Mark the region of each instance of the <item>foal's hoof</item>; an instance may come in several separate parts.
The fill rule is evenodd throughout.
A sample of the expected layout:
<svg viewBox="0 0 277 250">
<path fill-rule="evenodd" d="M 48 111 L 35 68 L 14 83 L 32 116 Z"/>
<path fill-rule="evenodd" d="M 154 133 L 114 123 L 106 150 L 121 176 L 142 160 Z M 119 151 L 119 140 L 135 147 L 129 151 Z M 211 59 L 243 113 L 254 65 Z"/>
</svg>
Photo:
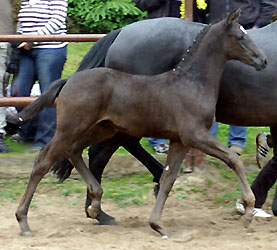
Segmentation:
<svg viewBox="0 0 277 250">
<path fill-rule="evenodd" d="M 89 216 L 93 219 L 95 219 L 97 217 L 98 213 L 94 210 L 93 209 L 90 205 L 87 209 Z"/>
<path fill-rule="evenodd" d="M 155 223 L 149 223 L 151 228 L 157 232 L 161 235 L 163 239 L 167 239 L 169 236 L 169 234 L 166 229 L 162 227 Z"/>
<path fill-rule="evenodd" d="M 21 232 L 20 235 L 26 237 L 32 237 L 32 235 L 31 231 L 27 231 L 25 232 Z"/>
</svg>

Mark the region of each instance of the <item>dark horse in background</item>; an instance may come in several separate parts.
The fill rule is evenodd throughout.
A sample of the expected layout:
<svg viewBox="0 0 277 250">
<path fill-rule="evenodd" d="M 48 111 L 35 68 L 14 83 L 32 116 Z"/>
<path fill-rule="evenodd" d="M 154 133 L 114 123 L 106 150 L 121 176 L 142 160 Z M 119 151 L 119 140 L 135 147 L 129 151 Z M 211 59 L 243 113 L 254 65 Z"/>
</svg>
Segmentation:
<svg viewBox="0 0 277 250">
<path fill-rule="evenodd" d="M 95 219 L 100 212 L 101 199 L 103 191 L 99 183 L 85 165 L 82 156 L 83 148 L 102 142 L 120 132 L 135 136 L 139 138 L 146 137 L 166 138 L 170 139 L 170 147 L 165 167 L 160 180 L 160 189 L 149 220 L 150 226 L 162 236 L 167 237 L 168 233 L 161 223 L 161 217 L 165 202 L 178 174 L 180 166 L 189 148 L 194 147 L 225 162 L 237 175 L 246 207 L 245 219 L 250 222 L 253 216 L 254 196 L 247 181 L 243 164 L 238 155 L 216 140 L 208 131 L 214 122 L 215 110 L 219 92 L 221 75 L 226 61 L 234 59 L 252 66 L 257 70 L 265 68 L 267 64 L 266 57 L 262 50 L 254 44 L 246 32 L 238 22 L 240 10 L 232 12 L 226 19 L 205 29 L 201 34 L 192 48 L 184 54 L 175 69 L 154 76 L 134 75 L 107 68 L 97 68 L 81 71 L 72 76 L 67 80 L 58 80 L 32 104 L 19 113 L 19 118 L 23 120 L 34 115 L 34 110 L 41 110 L 57 101 L 57 129 L 53 138 L 41 151 L 36 159 L 28 185 L 16 212 L 16 216 L 23 235 L 30 235 L 30 229 L 27 220 L 28 209 L 37 186 L 42 178 L 49 170 L 55 161 L 64 154 L 70 160 L 86 182 L 89 195 L 93 199 L 88 209 L 89 215 Z"/>
</svg>

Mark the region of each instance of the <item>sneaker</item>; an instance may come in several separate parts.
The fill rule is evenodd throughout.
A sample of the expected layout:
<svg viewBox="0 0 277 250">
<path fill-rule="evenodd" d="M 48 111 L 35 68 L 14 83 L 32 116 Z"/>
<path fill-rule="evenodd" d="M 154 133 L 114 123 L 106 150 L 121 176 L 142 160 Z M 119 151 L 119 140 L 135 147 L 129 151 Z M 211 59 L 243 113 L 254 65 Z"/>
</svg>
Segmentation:
<svg viewBox="0 0 277 250">
<path fill-rule="evenodd" d="M 237 145 L 231 145 L 230 147 L 230 151 L 231 150 L 236 153 L 237 153 L 238 157 L 239 156 L 243 153 L 243 148 L 241 146 Z"/>
<path fill-rule="evenodd" d="M 263 161 L 266 157 L 270 149 L 270 147 L 267 142 L 267 137 L 271 134 L 262 132 L 263 133 L 258 133 L 256 137 L 256 160 L 257 164 L 260 169 L 262 168 L 262 163 Z"/>
<path fill-rule="evenodd" d="M 156 146 L 155 145 L 154 149 L 157 154 L 167 154 L 169 149 L 169 146 L 166 144 L 160 144 Z"/>
<path fill-rule="evenodd" d="M 266 212 L 260 208 L 254 208 L 253 211 L 253 216 L 256 217 L 260 217 L 267 218 L 272 217 L 272 215 Z M 241 201 L 242 200 L 237 200 L 236 204 L 236 208 L 235 206 L 237 212 L 242 215 L 245 214 L 245 210 L 244 206 Z"/>
<path fill-rule="evenodd" d="M 272 217 L 272 215 L 266 212 L 260 208 L 255 208 L 254 207 L 253 212 L 254 217 L 260 217 L 267 218 Z"/>
<path fill-rule="evenodd" d="M 24 140 L 17 132 L 15 135 L 14 133 L 11 137 L 11 140 L 15 142 L 23 142 Z"/>
</svg>

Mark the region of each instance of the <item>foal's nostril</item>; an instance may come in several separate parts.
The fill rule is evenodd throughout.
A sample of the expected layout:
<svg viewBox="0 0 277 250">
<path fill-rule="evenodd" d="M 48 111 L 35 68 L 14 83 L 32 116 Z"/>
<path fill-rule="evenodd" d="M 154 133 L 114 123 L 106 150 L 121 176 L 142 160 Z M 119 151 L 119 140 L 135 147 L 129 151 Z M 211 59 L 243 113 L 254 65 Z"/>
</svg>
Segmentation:
<svg viewBox="0 0 277 250">
<path fill-rule="evenodd" d="M 267 59 L 264 60 L 264 65 L 267 66 L 268 62 L 267 64 Z"/>
</svg>

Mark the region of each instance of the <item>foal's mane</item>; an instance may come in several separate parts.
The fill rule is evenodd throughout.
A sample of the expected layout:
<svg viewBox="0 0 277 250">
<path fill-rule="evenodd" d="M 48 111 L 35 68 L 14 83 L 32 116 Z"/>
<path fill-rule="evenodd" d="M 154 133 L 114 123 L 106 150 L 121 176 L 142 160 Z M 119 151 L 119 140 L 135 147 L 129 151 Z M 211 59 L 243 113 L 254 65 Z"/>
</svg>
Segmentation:
<svg viewBox="0 0 277 250">
<path fill-rule="evenodd" d="M 188 59 L 192 56 L 193 56 L 194 52 L 197 51 L 198 47 L 199 47 L 200 43 L 205 35 L 209 32 L 212 26 L 210 23 L 209 25 L 202 29 L 198 34 L 194 40 L 192 45 L 188 47 L 188 48 L 184 54 L 182 55 L 181 59 L 177 64 L 173 70 L 174 71 L 175 71 L 180 68 L 183 64 L 189 61 Z"/>
</svg>

